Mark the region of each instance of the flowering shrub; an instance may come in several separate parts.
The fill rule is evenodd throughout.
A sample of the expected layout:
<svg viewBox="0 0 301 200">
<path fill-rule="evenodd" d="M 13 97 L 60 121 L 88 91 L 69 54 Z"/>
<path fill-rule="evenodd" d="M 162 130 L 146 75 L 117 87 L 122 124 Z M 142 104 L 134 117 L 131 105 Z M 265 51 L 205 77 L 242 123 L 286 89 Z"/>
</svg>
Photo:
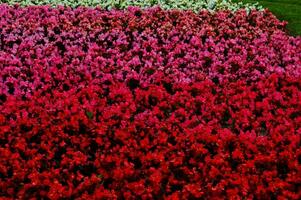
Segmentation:
<svg viewBox="0 0 301 200">
<path fill-rule="evenodd" d="M 248 11 L 255 9 L 262 10 L 263 8 L 257 4 L 245 4 L 241 2 L 235 3 L 230 0 L 69 0 L 65 1 L 59 0 L 0 0 L 0 2 L 4 3 L 15 4 L 19 4 L 24 6 L 33 5 L 53 5 L 51 6 L 63 5 L 75 7 L 80 6 L 89 6 L 93 7 L 98 6 L 109 9 L 114 8 L 118 8 L 122 9 L 126 8 L 130 6 L 138 6 L 143 8 L 155 6 L 159 5 L 161 7 L 167 9 L 190 9 L 196 11 L 196 12 L 202 9 L 216 10 L 225 9 L 236 11 L 239 9 L 244 8 Z"/>
<path fill-rule="evenodd" d="M 62 7 L 52 8 L 45 6 L 23 8 L 0 5 L 0 78 L 0 197 L 16 199 L 44 198 L 55 199 L 123 199 L 241 199 L 296 199 L 300 199 L 301 163 L 300 135 L 301 131 L 301 39 L 288 36 L 285 32 L 285 24 L 279 21 L 269 12 L 252 11 L 248 16 L 243 9 L 234 14 L 229 11 L 210 12 L 202 11 L 198 14 L 188 11 L 166 11 L 156 8 L 143 10 L 132 7 L 125 11 Z"/>
</svg>

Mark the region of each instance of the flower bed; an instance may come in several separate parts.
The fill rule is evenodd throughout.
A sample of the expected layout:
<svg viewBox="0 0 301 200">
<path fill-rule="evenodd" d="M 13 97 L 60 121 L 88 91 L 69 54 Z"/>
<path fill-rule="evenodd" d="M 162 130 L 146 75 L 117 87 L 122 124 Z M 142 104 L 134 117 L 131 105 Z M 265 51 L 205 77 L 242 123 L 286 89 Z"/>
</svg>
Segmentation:
<svg viewBox="0 0 301 200">
<path fill-rule="evenodd" d="M 119 198 L 132 199 L 206 199 L 235 198 L 266 199 L 271 198 L 296 199 L 300 197 L 301 152 L 300 147 L 301 119 L 301 39 L 288 36 L 284 30 L 285 24 L 279 21 L 268 11 L 261 12 L 253 11 L 248 15 L 243 9 L 234 14 L 229 11 L 212 12 L 202 11 L 198 14 L 188 11 L 166 11 L 156 8 L 143 10 L 132 7 L 125 11 L 119 10 L 106 11 L 99 9 L 37 6 L 24 8 L 0 5 L 0 16 L 1 43 L 0 51 L 0 196 L 14 199 L 49 198 L 115 199 Z"/>
<path fill-rule="evenodd" d="M 263 8 L 257 4 L 253 4 L 237 2 L 232 2 L 232 0 L 180 0 L 182 1 L 176 0 L 63 0 L 65 1 L 59 0 L 0 0 L 0 3 L 7 3 L 11 5 L 19 4 L 23 6 L 44 5 L 58 6 L 59 5 L 75 7 L 81 6 L 90 7 L 94 7 L 98 6 L 102 8 L 109 9 L 115 8 L 119 9 L 123 9 L 127 8 L 131 6 L 138 6 L 142 8 L 146 8 L 155 6 L 159 6 L 165 9 L 179 9 L 192 10 L 197 12 L 201 9 L 216 10 L 224 9 L 228 10 L 235 11 L 242 8 L 246 9 L 248 11 L 255 9 L 262 10 Z"/>
</svg>

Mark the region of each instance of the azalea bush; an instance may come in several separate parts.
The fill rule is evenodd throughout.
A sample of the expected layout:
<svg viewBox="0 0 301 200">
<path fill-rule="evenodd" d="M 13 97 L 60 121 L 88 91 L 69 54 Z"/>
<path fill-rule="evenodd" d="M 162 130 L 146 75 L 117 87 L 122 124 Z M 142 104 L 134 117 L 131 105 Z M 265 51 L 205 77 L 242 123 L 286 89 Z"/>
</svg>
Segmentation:
<svg viewBox="0 0 301 200">
<path fill-rule="evenodd" d="M 92 7 L 99 6 L 103 8 L 110 9 L 115 8 L 122 9 L 126 8 L 130 6 L 138 6 L 144 8 L 155 6 L 159 6 L 166 9 L 189 9 L 193 10 L 197 12 L 201 9 L 217 10 L 222 9 L 227 9 L 235 11 L 241 8 L 244 8 L 249 11 L 255 9 L 262 10 L 263 8 L 257 4 L 245 4 L 241 2 L 235 3 L 230 0 L 0 0 L 0 2 L 4 3 L 15 4 L 19 4 L 24 6 L 35 5 L 53 5 L 51 6 L 64 5 L 74 7 L 83 6 Z"/>
<path fill-rule="evenodd" d="M 269 12 L 239 10 L 234 14 L 230 11 L 209 12 L 204 10 L 197 14 L 191 11 L 165 10 L 159 8 L 141 9 L 134 7 L 124 10 L 107 11 L 102 9 L 61 7 L 53 8 L 48 6 L 26 7 L 0 5 L 0 12 L 0 161 L 0 197 L 16 199 L 63 199 L 219 199 L 223 198 L 234 199 L 300 199 L 301 151 L 300 147 L 301 123 L 301 37 L 290 37 L 285 31 L 285 23 L 279 21 Z"/>
</svg>

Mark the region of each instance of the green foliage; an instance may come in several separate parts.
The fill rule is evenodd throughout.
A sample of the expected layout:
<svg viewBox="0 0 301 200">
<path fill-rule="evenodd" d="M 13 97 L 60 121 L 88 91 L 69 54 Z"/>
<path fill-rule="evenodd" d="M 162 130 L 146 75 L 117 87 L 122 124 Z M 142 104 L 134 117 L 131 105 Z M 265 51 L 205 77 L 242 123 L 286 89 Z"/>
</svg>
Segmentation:
<svg viewBox="0 0 301 200">
<path fill-rule="evenodd" d="M 256 4 L 252 4 L 234 3 L 230 0 L 0 0 L 1 3 L 16 4 L 20 4 L 21 6 L 36 5 L 50 5 L 54 6 L 58 5 L 62 5 L 74 7 L 82 6 L 91 7 L 99 6 L 106 9 L 111 9 L 113 8 L 122 9 L 126 8 L 130 6 L 138 6 L 144 8 L 150 7 L 158 5 L 165 9 L 183 9 L 185 10 L 190 9 L 196 12 L 202 9 L 214 10 L 225 9 L 229 9 L 235 11 L 241 8 L 244 8 L 248 10 L 255 9 L 263 9 Z"/>
<path fill-rule="evenodd" d="M 89 119 L 92 119 L 93 117 L 93 113 L 88 111 L 87 110 L 86 114 Z"/>
</svg>

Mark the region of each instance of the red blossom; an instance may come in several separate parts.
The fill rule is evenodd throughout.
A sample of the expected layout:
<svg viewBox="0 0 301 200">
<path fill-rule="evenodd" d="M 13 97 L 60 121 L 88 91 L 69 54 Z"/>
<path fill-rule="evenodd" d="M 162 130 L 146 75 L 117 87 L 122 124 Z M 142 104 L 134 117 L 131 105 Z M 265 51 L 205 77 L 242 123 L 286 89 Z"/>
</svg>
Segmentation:
<svg viewBox="0 0 301 200">
<path fill-rule="evenodd" d="M 74 9 L 66 7 L 51 8 L 46 6 L 28 7 L 9 6 L 2 4 L 0 11 L 0 197 L 12 199 L 123 199 L 225 199 L 277 199 L 300 199 L 301 161 L 300 141 L 301 127 L 301 37 L 291 37 L 285 31 L 285 23 L 279 21 L 268 11 L 252 11 L 248 16 L 243 9 L 233 13 L 226 11 L 193 13 L 189 11 L 167 11 L 157 8 L 141 10 L 137 8 L 110 11 L 82 7 Z M 142 15 L 134 15 L 139 11 Z"/>
</svg>

